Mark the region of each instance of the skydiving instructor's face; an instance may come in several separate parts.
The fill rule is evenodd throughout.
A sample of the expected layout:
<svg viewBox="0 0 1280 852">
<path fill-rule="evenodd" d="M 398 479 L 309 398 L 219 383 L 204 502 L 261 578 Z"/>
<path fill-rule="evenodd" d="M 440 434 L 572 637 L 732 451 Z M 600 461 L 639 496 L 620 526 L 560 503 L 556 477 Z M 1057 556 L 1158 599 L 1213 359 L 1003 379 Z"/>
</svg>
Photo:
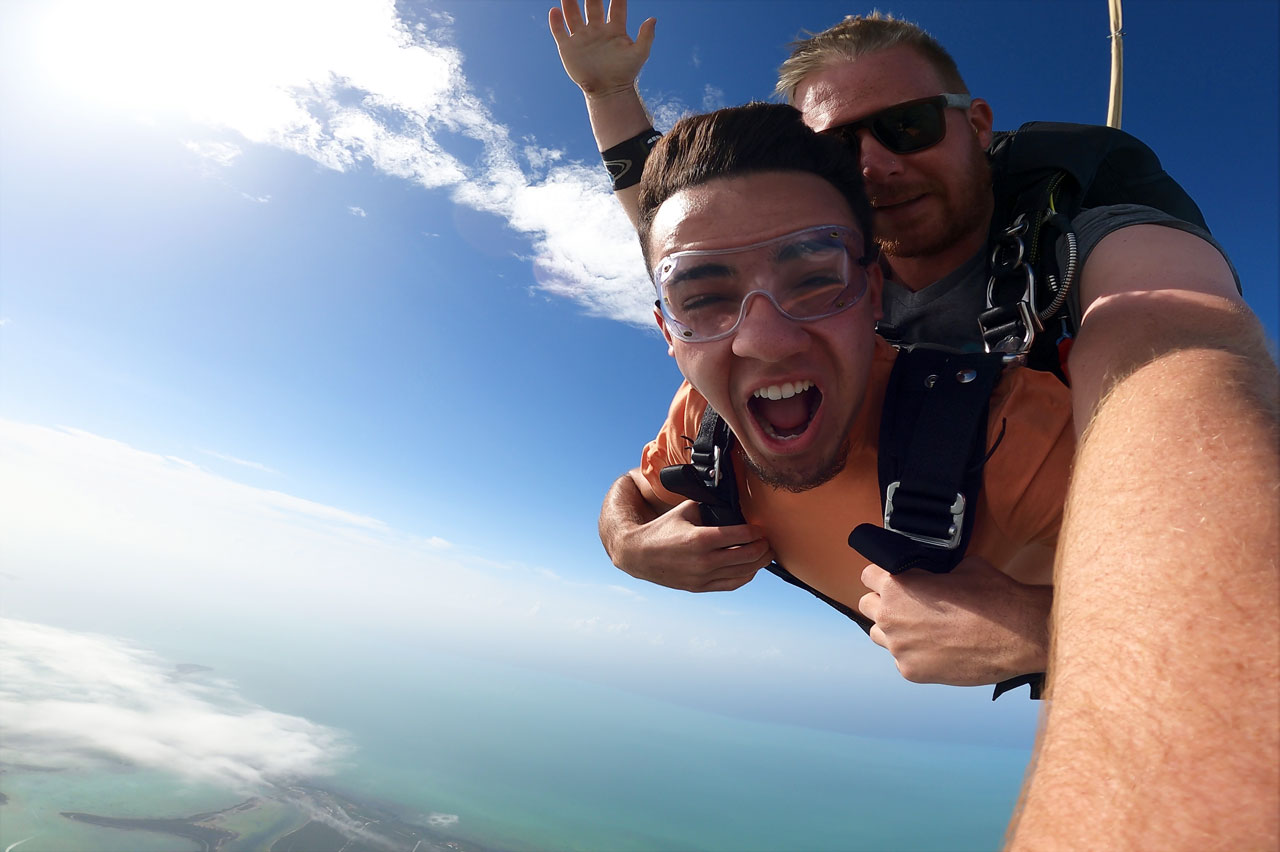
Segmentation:
<svg viewBox="0 0 1280 852">
<path fill-rule="evenodd" d="M 984 151 L 991 141 L 992 115 L 986 102 L 976 98 L 968 109 L 945 109 L 946 133 L 941 142 L 919 151 L 904 154 L 893 152 L 866 130 L 858 131 L 859 152 L 868 196 L 875 211 L 873 223 L 877 241 L 890 257 L 930 257 L 962 243 L 976 251 L 985 238 L 992 206 L 989 170 Z M 832 65 L 806 77 L 795 90 L 796 105 L 803 112 L 806 124 L 820 132 L 853 122 L 892 106 L 945 93 L 947 88 L 935 70 L 913 47 L 898 46 Z"/>
<path fill-rule="evenodd" d="M 853 306 L 825 318 L 801 321 L 788 318 L 768 296 L 747 295 L 736 330 L 726 337 L 702 342 L 688 342 L 657 312 L 659 324 L 684 376 L 730 424 L 752 468 L 766 484 L 793 490 L 812 488 L 831 478 L 843 467 L 849 431 L 862 405 L 874 344 L 874 322 L 880 318 L 880 269 L 874 262 L 867 268 L 851 263 L 852 275 L 866 276 L 866 291 Z M 862 239 L 850 208 L 838 190 L 817 175 L 801 172 L 766 172 L 709 181 L 671 196 L 657 211 L 650 234 L 650 257 L 664 259 L 678 252 L 716 251 L 754 245 L 820 225 L 848 228 L 855 232 L 853 258 L 861 254 Z M 777 276 L 787 270 L 754 259 L 771 248 L 715 257 L 690 273 L 690 280 L 704 281 L 710 268 L 729 268 L 749 279 L 737 292 L 775 287 Z"/>
</svg>

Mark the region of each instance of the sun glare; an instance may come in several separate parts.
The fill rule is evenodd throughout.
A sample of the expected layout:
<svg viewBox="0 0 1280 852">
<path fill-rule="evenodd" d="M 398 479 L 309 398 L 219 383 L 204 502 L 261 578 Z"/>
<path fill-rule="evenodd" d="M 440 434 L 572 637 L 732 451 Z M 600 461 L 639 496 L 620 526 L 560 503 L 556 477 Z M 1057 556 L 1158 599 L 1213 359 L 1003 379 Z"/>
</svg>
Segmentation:
<svg viewBox="0 0 1280 852">
<path fill-rule="evenodd" d="M 208 15 L 208 6 L 152 0 L 132 0 L 128 2 L 96 3 L 67 2 L 50 4 L 42 12 L 36 54 L 50 80 L 66 93 L 80 97 L 102 107 L 149 114 L 188 109 L 218 91 L 218 81 L 232 62 L 226 50 L 235 41 L 225 29 L 225 19 Z"/>
</svg>

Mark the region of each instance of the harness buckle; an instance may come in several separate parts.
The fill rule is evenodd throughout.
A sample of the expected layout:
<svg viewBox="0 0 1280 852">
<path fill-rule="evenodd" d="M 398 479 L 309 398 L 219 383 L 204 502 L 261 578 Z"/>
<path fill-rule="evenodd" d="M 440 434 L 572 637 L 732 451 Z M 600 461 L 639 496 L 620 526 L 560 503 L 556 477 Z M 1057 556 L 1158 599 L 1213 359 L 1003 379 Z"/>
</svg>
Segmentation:
<svg viewBox="0 0 1280 852">
<path fill-rule="evenodd" d="M 985 353 L 1002 353 L 1006 364 L 1024 362 L 1037 333 L 1043 329 L 1036 303 L 1036 283 L 1034 270 L 1027 260 L 1027 251 L 1023 236 L 1030 228 L 1025 214 L 1020 214 L 1005 231 L 1003 237 L 993 248 L 990 259 L 992 272 L 988 280 L 986 296 L 986 309 L 978 320 Z M 1014 279 L 1014 285 L 1021 285 L 1021 295 L 1014 301 L 997 304 L 997 288 L 1006 279 Z"/>
<path fill-rule="evenodd" d="M 984 312 L 977 320 L 983 341 L 984 352 L 988 354 L 998 353 L 1003 355 L 1006 364 L 1023 362 L 1032 345 L 1036 335 L 1043 327 L 1030 304 L 1023 299 L 1012 304 L 992 308 Z"/>
<path fill-rule="evenodd" d="M 883 526 L 886 530 L 897 533 L 917 542 L 953 551 L 958 545 L 962 537 L 966 500 L 962 493 L 955 493 L 955 500 L 947 510 L 951 518 L 951 523 L 945 536 L 936 536 L 918 532 L 912 532 L 892 525 L 892 517 L 894 510 L 894 498 L 901 484 L 900 480 L 889 484 L 886 490 Z"/>
<path fill-rule="evenodd" d="M 691 463 L 698 472 L 699 477 L 708 487 L 716 488 L 720 485 L 723 475 L 722 460 L 723 449 L 720 445 L 716 444 L 710 448 L 710 452 L 699 452 L 696 446 L 690 451 Z"/>
</svg>

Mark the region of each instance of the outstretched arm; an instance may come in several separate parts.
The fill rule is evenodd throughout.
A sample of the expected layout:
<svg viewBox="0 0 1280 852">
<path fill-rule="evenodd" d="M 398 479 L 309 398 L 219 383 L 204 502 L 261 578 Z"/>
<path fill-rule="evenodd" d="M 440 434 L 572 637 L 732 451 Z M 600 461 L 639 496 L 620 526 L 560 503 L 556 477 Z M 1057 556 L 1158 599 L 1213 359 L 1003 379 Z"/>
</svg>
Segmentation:
<svg viewBox="0 0 1280 852">
<path fill-rule="evenodd" d="M 671 588 L 694 592 L 735 590 L 750 581 L 758 571 L 772 562 L 773 555 L 760 530 L 750 525 L 711 527 L 699 525 L 699 505 L 690 500 L 673 507 L 662 502 L 637 468 L 617 480 L 606 495 L 599 521 L 600 540 L 616 566 L 631 576 Z"/>
<path fill-rule="evenodd" d="M 656 18 L 649 18 L 642 23 L 633 42 L 627 32 L 627 0 L 611 0 L 607 15 L 602 0 L 584 0 L 581 10 L 576 0 L 561 0 L 561 6 L 549 10 L 549 26 L 567 74 L 583 91 L 593 132 L 600 152 L 651 128 L 651 120 L 636 90 L 636 79 L 649 54 L 656 28 Z M 618 191 L 616 195 L 634 225 L 636 221 L 638 187 L 633 186 Z"/>
<path fill-rule="evenodd" d="M 1048 705 L 1037 756 L 1009 842 L 1012 850 L 1068 850 L 1103 845 L 1114 850 L 1264 849 L 1280 842 L 1280 649 L 1275 638 L 1280 634 L 1280 435 L 1277 428 L 1277 378 L 1256 320 L 1240 302 L 1224 260 L 1209 244 L 1178 230 L 1145 226 L 1119 230 L 1102 241 L 1085 266 L 1082 283 L 1089 305 L 1071 359 L 1077 425 L 1086 427 L 1077 456 L 1056 565 Z"/>
</svg>

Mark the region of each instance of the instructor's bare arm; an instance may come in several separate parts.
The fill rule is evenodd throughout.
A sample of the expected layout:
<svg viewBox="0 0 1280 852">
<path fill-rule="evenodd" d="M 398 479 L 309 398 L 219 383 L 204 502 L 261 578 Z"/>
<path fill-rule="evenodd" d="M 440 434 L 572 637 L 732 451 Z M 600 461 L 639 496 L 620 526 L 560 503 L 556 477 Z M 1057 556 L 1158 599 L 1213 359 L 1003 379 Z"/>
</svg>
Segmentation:
<svg viewBox="0 0 1280 852">
<path fill-rule="evenodd" d="M 601 542 L 616 566 L 632 576 L 671 588 L 694 592 L 729 591 L 743 586 L 774 559 L 761 530 L 751 525 L 719 527 L 700 525 L 699 504 L 689 500 L 672 507 L 661 500 L 637 468 L 617 479 L 606 495 L 599 520 Z"/>
<path fill-rule="evenodd" d="M 633 41 L 627 33 L 627 0 L 612 0 L 606 13 L 603 0 L 584 0 L 581 9 L 576 0 L 561 0 L 561 6 L 549 10 L 549 25 L 567 75 L 583 90 L 591 126 L 599 149 L 603 151 L 643 132 L 653 124 L 635 87 L 638 75 L 649 55 L 655 34 L 656 18 L 649 18 L 642 23 Z M 637 220 L 639 187 L 632 186 L 614 193 L 634 225 Z"/>
<path fill-rule="evenodd" d="M 1277 426 L 1278 379 L 1257 320 L 1240 301 L 1226 263 L 1211 245 L 1180 231 L 1146 225 L 1120 230 L 1104 239 L 1087 262 L 1082 282 L 1088 308 L 1070 361 L 1077 425 L 1086 427 L 1076 459 L 1056 567 L 1049 702 L 1036 760 L 1009 843 L 1013 850 L 1065 850 L 1104 845 L 1115 850 L 1265 849 L 1280 845 L 1280 545 L 1280 430 Z"/>
</svg>

